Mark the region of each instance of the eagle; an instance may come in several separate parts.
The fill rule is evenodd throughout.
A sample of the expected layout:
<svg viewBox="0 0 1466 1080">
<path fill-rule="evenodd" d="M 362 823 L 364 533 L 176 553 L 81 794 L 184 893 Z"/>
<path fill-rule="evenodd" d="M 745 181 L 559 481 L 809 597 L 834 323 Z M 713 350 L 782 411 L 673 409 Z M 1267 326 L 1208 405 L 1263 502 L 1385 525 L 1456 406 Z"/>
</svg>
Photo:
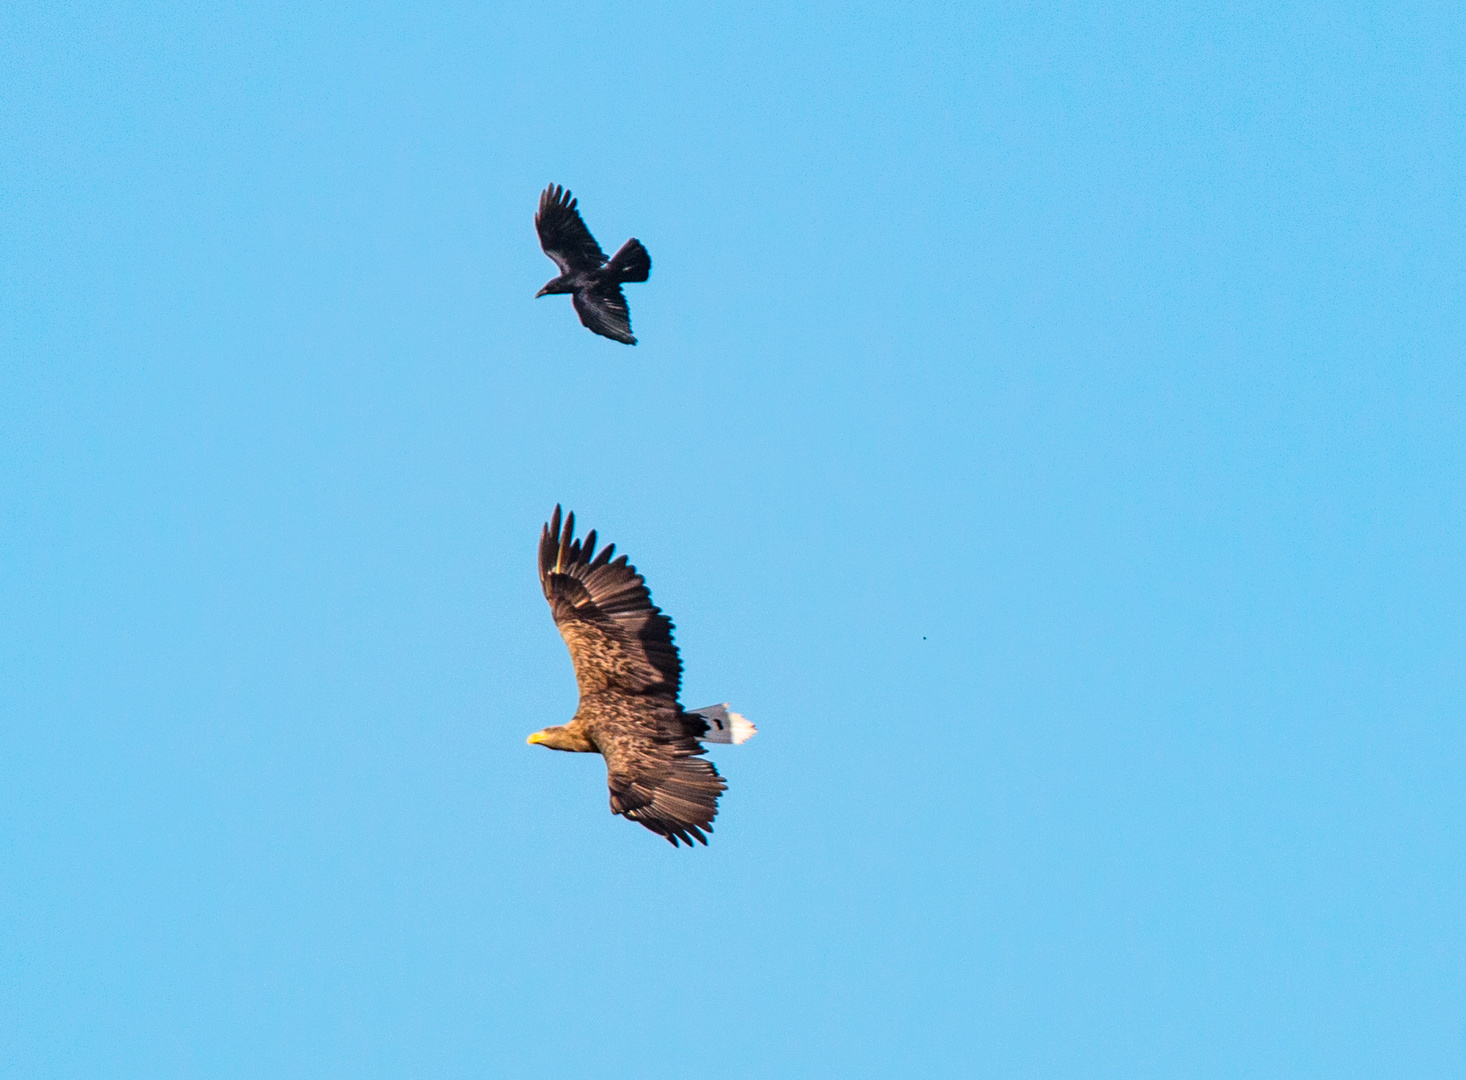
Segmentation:
<svg viewBox="0 0 1466 1080">
<path fill-rule="evenodd" d="M 555 622 L 569 649 L 579 689 L 579 706 L 569 724 L 545 728 L 528 736 L 527 742 L 563 751 L 600 753 L 606 761 L 611 810 L 666 838 L 674 847 L 696 841 L 705 845 L 726 783 L 705 755 L 704 742 L 742 743 L 756 733 L 756 727 L 724 704 L 688 711 L 678 703 L 682 667 L 669 618 L 653 604 L 644 580 L 624 554 L 613 559 L 614 544 L 596 553 L 596 531 L 574 540 L 574 514 L 566 516 L 563 527 L 559 505 L 543 529 L 538 555 L 540 581 Z"/>
<path fill-rule="evenodd" d="M 569 293 L 582 324 L 597 334 L 631 345 L 636 344 L 621 283 L 648 281 L 651 265 L 650 255 L 638 239 L 629 238 L 609 261 L 577 212 L 577 200 L 565 189 L 552 183 L 541 195 L 535 223 L 543 250 L 559 266 L 561 273 L 543 286 L 535 296 Z"/>
</svg>

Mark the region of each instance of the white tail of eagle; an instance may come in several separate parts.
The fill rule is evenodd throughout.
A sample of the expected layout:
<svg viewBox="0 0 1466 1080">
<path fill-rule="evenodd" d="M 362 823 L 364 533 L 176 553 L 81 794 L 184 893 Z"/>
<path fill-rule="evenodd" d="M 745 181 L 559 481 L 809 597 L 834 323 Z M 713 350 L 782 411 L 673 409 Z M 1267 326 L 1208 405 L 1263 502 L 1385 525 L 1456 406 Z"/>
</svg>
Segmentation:
<svg viewBox="0 0 1466 1080">
<path fill-rule="evenodd" d="M 723 743 L 742 744 L 758 732 L 756 726 L 740 714 L 729 711 L 728 702 L 689 711 L 705 719 L 708 725 L 707 733 L 699 737 L 700 741 L 707 743 Z"/>
</svg>

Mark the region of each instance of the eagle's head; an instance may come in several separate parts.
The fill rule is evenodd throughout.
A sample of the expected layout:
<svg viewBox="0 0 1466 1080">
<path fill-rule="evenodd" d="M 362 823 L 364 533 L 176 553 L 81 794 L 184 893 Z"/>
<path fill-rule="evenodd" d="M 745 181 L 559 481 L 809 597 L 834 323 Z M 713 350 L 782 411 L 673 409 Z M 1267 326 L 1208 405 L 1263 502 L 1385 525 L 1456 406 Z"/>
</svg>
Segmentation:
<svg viewBox="0 0 1466 1080">
<path fill-rule="evenodd" d="M 543 729 L 528 736 L 527 743 L 543 745 L 551 749 L 574 752 L 595 752 L 596 748 L 584 734 L 572 725 L 561 725 Z"/>
</svg>

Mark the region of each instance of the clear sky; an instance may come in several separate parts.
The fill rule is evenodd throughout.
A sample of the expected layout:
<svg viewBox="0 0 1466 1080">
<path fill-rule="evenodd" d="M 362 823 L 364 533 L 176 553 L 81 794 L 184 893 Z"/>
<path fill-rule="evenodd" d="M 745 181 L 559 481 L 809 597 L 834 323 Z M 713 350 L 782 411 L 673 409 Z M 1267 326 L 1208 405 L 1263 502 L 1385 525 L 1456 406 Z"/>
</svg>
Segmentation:
<svg viewBox="0 0 1466 1080">
<path fill-rule="evenodd" d="M 1466 1076 L 1465 313 L 1466 17 L 1455 4 L 733 4 L 4 5 L 0 29 L 0 1073 L 19 1078 L 1353 1078 Z M 756 740 L 711 752 L 730 784 L 710 847 L 682 851 L 608 812 L 602 761 L 525 746 L 527 733 L 571 717 L 576 684 L 534 575 L 537 534 L 558 501 L 631 556 L 678 627 L 689 707 L 729 700 L 761 727 Z M 638 347 L 581 329 L 566 297 L 532 298 L 554 271 L 531 227 L 540 189 L 569 186 L 607 251 L 635 234 L 655 261 L 650 281 L 627 289 Z"/>
</svg>

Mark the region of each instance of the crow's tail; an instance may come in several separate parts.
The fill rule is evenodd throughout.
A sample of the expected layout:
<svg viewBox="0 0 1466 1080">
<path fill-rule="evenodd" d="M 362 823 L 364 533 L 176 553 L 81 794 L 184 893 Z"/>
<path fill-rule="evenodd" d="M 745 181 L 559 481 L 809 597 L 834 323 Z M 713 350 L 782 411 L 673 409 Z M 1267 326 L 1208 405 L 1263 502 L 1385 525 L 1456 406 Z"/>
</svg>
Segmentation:
<svg viewBox="0 0 1466 1080">
<path fill-rule="evenodd" d="M 638 239 L 633 238 L 626 241 L 608 262 L 606 268 L 617 283 L 634 282 L 645 282 L 648 278 L 652 263 L 648 252 Z"/>
</svg>

